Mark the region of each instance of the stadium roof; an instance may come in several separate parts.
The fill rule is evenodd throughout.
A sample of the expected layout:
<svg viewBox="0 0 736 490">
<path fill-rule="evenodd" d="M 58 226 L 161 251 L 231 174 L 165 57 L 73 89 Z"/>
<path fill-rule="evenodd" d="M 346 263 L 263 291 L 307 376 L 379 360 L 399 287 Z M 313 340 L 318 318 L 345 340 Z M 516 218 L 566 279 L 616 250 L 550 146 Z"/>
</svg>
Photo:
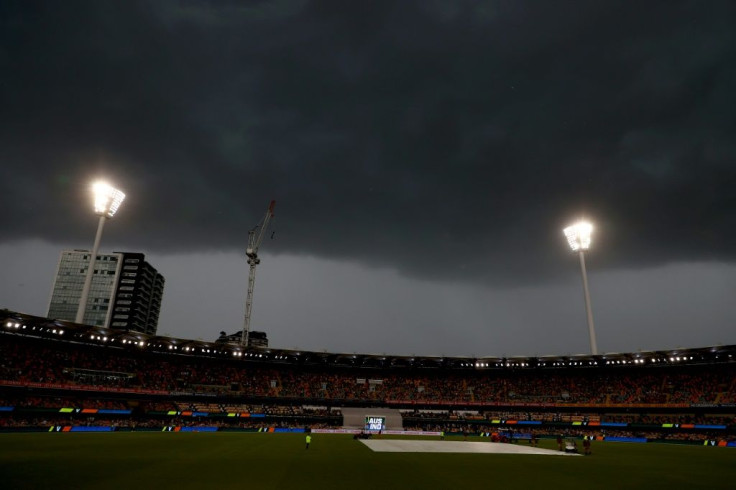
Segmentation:
<svg viewBox="0 0 736 490">
<path fill-rule="evenodd" d="M 500 356 L 466 357 L 409 356 L 301 351 L 285 349 L 244 347 L 237 343 L 225 343 L 147 335 L 142 333 L 78 324 L 72 322 L 33 316 L 8 310 L 0 310 L 0 333 L 35 338 L 42 338 L 79 344 L 103 346 L 122 349 L 133 349 L 152 353 L 194 356 L 207 358 L 303 365 L 387 369 L 460 369 L 464 370 L 589 368 L 604 367 L 630 367 L 724 363 L 736 362 L 736 346 L 732 345 L 626 353 L 529 356 L 504 357 Z"/>
</svg>

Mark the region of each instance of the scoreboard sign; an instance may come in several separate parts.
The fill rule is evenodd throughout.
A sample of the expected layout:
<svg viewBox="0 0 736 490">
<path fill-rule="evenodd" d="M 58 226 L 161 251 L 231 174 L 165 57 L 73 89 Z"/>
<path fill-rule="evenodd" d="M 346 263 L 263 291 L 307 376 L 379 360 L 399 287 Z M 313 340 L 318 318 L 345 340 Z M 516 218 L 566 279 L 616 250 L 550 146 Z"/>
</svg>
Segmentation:
<svg viewBox="0 0 736 490">
<path fill-rule="evenodd" d="M 374 431 L 380 431 L 385 430 L 385 417 L 375 416 L 365 416 L 365 430 Z"/>
</svg>

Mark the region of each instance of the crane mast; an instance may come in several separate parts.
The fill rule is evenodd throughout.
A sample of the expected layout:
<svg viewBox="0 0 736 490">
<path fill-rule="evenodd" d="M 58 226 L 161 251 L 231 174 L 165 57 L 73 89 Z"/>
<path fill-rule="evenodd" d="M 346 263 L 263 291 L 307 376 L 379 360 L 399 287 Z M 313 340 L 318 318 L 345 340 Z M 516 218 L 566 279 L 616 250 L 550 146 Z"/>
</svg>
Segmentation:
<svg viewBox="0 0 736 490">
<path fill-rule="evenodd" d="M 251 314 L 255 280 L 256 267 L 260 262 L 258 255 L 258 250 L 262 241 L 269 223 L 274 215 L 273 210 L 276 202 L 272 200 L 262 221 L 253 229 L 249 231 L 248 246 L 246 250 L 247 262 L 250 266 L 249 273 L 248 289 L 246 298 L 244 324 L 241 339 L 241 345 L 248 347 Z"/>
</svg>

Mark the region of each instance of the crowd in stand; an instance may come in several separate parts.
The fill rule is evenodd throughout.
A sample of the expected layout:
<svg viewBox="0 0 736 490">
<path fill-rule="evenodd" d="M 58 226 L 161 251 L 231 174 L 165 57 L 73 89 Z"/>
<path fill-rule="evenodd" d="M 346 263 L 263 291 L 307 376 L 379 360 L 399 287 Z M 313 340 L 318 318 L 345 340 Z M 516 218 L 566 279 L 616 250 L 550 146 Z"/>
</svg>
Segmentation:
<svg viewBox="0 0 736 490">
<path fill-rule="evenodd" d="M 586 424 L 593 423 L 605 423 L 609 422 L 648 425 L 681 424 L 736 425 L 736 415 L 679 413 L 661 414 L 645 413 L 627 414 L 582 412 L 564 413 L 552 411 L 548 412 L 500 411 L 467 411 L 407 410 L 402 412 L 405 419 L 434 420 L 456 420 L 465 422 L 502 420 L 521 421 L 536 421 L 548 423 L 573 423 L 578 422 Z"/>
<path fill-rule="evenodd" d="M 29 407 L 55 409 L 66 407 L 103 409 L 136 410 L 136 414 L 174 412 L 206 413 L 212 415 L 233 413 L 240 414 L 258 414 L 283 417 L 336 417 L 341 415 L 340 408 L 312 407 L 300 405 L 282 405 L 180 402 L 171 401 L 163 402 L 140 400 L 113 400 L 98 396 L 91 398 L 48 396 L 29 396 L 0 398 L 0 406 Z M 736 415 L 680 413 L 659 414 L 655 413 L 635 413 L 631 414 L 580 412 L 565 413 L 561 412 L 491 411 L 417 410 L 402 410 L 403 419 L 415 424 L 423 421 L 452 421 L 464 424 L 483 421 L 537 421 L 547 423 L 571 423 L 580 422 L 584 424 L 609 422 L 648 425 L 677 424 L 691 424 L 736 426 Z"/>
<path fill-rule="evenodd" d="M 0 383 L 31 387 L 34 391 L 0 391 L 0 407 L 59 409 L 63 408 L 132 410 L 130 417 L 56 413 L 25 414 L 22 410 L 0 415 L 0 427 L 80 424 L 122 427 L 207 426 L 246 428 L 287 427 L 333 427 L 340 424 L 339 405 L 354 403 L 422 406 L 426 409 L 404 410 L 404 428 L 421 430 L 487 432 L 496 421 L 539 421 L 547 425 L 533 429 L 540 435 L 555 435 L 560 429 L 548 425 L 570 423 L 585 424 L 584 433 L 676 439 L 702 438 L 707 432 L 638 432 L 634 429 L 596 430 L 590 426 L 608 422 L 648 425 L 691 424 L 736 426 L 734 413 L 709 413 L 706 408 L 684 412 L 689 406 L 736 404 L 736 365 L 711 366 L 606 368 L 543 370 L 492 370 L 432 371 L 297 367 L 226 359 L 218 360 L 181 355 L 134 353 L 107 347 L 73 346 L 63 343 L 28 343 L 0 336 Z M 653 404 L 679 408 L 678 412 L 652 410 L 628 412 L 626 405 Z M 442 404 L 465 406 L 465 410 L 438 410 Z M 215 418 L 182 416 L 182 412 L 207 413 Z M 120 391 L 139 394 L 133 398 L 120 395 Z M 248 419 L 248 414 L 262 414 L 266 418 Z M 62 390 L 73 390 L 74 395 L 60 396 Z M 505 404 L 508 410 L 492 410 Z M 207 395 L 207 401 L 192 400 Z M 42 397 L 44 389 L 54 390 Z M 529 408 L 511 408 L 527 404 Z"/>
<path fill-rule="evenodd" d="M 272 397 L 301 399 L 395 401 L 426 403 L 568 403 L 592 405 L 613 404 L 653 404 L 728 403 L 736 399 L 736 369 L 730 364 L 715 370 L 710 367 L 604 369 L 545 371 L 543 375 L 536 371 L 476 371 L 429 373 L 410 371 L 309 370 L 251 364 L 228 360 L 219 361 L 181 356 L 135 355 L 108 348 L 67 348 L 63 346 L 35 345 L 30 350 L 25 344 L 0 341 L 0 380 L 28 383 L 46 383 L 69 386 L 92 385 L 103 388 L 126 388 L 173 392 L 220 394 L 238 393 L 252 397 Z"/>
</svg>

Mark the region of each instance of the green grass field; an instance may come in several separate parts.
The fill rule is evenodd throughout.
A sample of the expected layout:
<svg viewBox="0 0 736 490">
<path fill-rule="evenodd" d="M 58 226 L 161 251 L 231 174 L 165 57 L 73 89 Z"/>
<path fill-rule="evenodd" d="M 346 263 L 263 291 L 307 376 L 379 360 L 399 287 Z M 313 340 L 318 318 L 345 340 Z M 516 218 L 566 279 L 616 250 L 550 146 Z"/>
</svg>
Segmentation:
<svg viewBox="0 0 736 490">
<path fill-rule="evenodd" d="M 736 489 L 736 449 L 656 444 L 594 443 L 592 456 L 582 457 L 483 454 L 375 453 L 348 435 L 314 435 L 310 450 L 304 449 L 304 436 L 300 434 L 216 433 L 50 433 L 30 434 L 0 434 L 0 487 L 4 490 L 25 488 L 40 489 L 248 489 L 408 489 L 545 488 L 647 488 L 683 489 L 687 488 Z M 540 446 L 553 449 L 554 441 L 542 440 Z"/>
</svg>

